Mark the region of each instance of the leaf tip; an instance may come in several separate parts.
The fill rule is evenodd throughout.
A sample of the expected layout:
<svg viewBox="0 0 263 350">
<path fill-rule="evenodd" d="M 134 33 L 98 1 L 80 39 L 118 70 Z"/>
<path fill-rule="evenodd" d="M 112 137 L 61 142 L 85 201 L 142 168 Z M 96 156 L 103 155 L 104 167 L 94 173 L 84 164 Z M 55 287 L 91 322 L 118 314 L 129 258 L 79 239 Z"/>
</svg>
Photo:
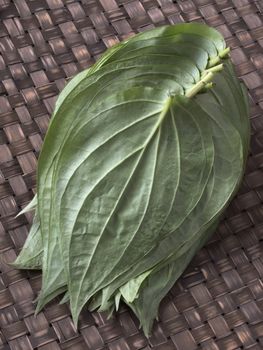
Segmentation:
<svg viewBox="0 0 263 350">
<path fill-rule="evenodd" d="M 72 316 L 73 324 L 76 330 L 78 329 L 78 322 L 79 316 L 79 312 L 76 313 L 72 312 Z"/>
</svg>

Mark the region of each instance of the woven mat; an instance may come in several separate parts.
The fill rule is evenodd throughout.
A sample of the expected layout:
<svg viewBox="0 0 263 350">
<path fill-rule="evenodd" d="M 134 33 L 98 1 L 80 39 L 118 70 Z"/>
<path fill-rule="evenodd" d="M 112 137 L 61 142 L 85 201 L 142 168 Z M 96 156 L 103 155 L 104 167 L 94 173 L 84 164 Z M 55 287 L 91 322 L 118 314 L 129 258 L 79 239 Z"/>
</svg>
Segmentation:
<svg viewBox="0 0 263 350">
<path fill-rule="evenodd" d="M 37 349 L 44 350 L 70 349 L 75 350 L 151 350 L 192 350 L 196 349 L 217 350 L 248 349 L 252 350 L 263 349 L 263 134 L 263 0 L 103 0 L 0 0 L 0 211 L 1 218 L 0 233 L 0 349 L 25 350 Z M 51 303 L 35 318 L 33 301 L 42 284 L 40 272 L 25 272 L 11 269 L 5 262 L 13 260 L 25 241 L 32 218 L 30 214 L 15 218 L 19 210 L 32 198 L 36 184 L 36 167 L 37 159 L 57 95 L 69 78 L 93 63 L 106 48 L 131 35 L 167 23 L 173 24 L 183 21 L 203 21 L 216 28 L 223 34 L 232 49 L 232 58 L 238 74 L 244 81 L 250 92 L 252 136 L 251 151 L 244 180 L 238 195 L 232 203 L 212 240 L 202 249 L 162 303 L 160 310 L 159 321 L 155 323 L 153 334 L 148 341 L 139 329 L 138 321 L 126 307 L 122 306 L 121 311 L 108 321 L 107 314 L 82 312 L 78 332 L 74 329 L 68 306 L 58 304 L 58 299 Z"/>
</svg>

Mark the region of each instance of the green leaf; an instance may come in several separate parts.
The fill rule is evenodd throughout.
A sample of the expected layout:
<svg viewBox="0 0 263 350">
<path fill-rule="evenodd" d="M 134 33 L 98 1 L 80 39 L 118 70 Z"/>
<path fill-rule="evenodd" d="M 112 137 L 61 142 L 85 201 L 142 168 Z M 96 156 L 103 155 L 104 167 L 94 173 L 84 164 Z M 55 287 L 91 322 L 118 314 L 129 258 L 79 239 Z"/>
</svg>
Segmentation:
<svg viewBox="0 0 263 350">
<path fill-rule="evenodd" d="M 67 290 L 60 302 L 60 304 L 63 304 L 68 302 L 69 300 L 69 294 Z"/>
<path fill-rule="evenodd" d="M 17 268 L 24 269 L 41 269 L 42 265 L 43 249 L 42 238 L 40 230 L 40 224 L 37 211 L 36 211 L 32 225 L 25 243 L 19 255 L 16 259 L 11 265 Z M 34 198 L 29 205 L 32 205 Z"/>
<path fill-rule="evenodd" d="M 182 59 L 182 57 L 178 55 L 178 57 L 175 56 L 182 67 L 179 70 L 176 65 L 172 65 L 172 60 L 168 57 L 165 56 L 166 59 L 164 64 L 162 57 L 152 57 L 151 61 L 152 61 L 150 66 L 148 60 L 145 55 L 138 58 L 119 63 L 118 66 L 120 72 L 124 77 L 126 82 L 129 77 L 135 79 L 137 84 L 142 84 L 142 83 L 150 85 L 156 85 L 156 76 L 162 74 L 163 74 L 163 80 L 158 82 L 159 87 L 162 81 L 166 86 L 165 94 L 167 98 L 167 88 L 169 89 L 168 92 L 172 90 L 173 92 L 177 91 L 182 93 L 182 88 L 187 88 L 194 84 L 200 75 L 198 68 L 194 66 L 191 59 Z M 107 81 L 110 81 L 112 83 L 112 80 L 118 78 L 118 81 L 115 82 L 116 90 L 121 81 L 115 62 L 112 66 L 108 63 L 105 67 L 99 70 L 102 75 L 105 71 L 106 79 L 101 79 L 103 82 L 103 88 L 107 87 Z M 90 98 L 92 99 L 92 95 L 97 98 L 97 92 L 93 85 L 98 85 L 98 88 L 101 89 L 102 82 L 96 83 L 97 77 L 91 74 L 90 78 L 92 84 L 92 80 L 96 79 L 95 80 L 94 84 L 86 88 L 85 95 L 90 93 L 86 90 L 91 90 Z M 46 283 L 49 289 L 48 283 L 50 283 L 50 285 L 54 285 L 54 277 L 57 272 L 58 279 L 62 276 L 63 280 L 63 271 L 59 275 L 57 270 L 52 272 L 52 267 L 50 270 L 48 267 L 49 274 L 52 278 L 48 276 L 47 279 L 51 281 Z M 65 252 L 69 249 L 63 246 L 62 250 L 64 255 L 64 262 L 67 267 L 67 261 L 68 257 Z M 74 113 L 75 117 L 74 122 L 81 118 L 76 118 L 77 112 L 74 107 Z M 86 98 L 83 93 L 78 95 L 83 95 L 83 103 L 87 104 Z M 60 240 L 62 245 L 65 245 L 67 243 L 67 239 Z M 77 96 L 76 88 L 72 93 L 72 99 L 75 95 Z M 80 108 L 82 103 L 79 101 L 74 104 L 75 107 L 76 103 Z M 83 129 L 81 122 L 78 126 L 78 130 Z M 210 46 L 215 47 L 215 43 L 211 40 Z M 61 131 L 63 138 L 64 145 L 66 143 L 66 139 Z M 153 68 L 154 63 L 156 67 L 156 72 L 154 75 Z M 182 69 L 183 67 L 184 71 L 190 71 L 186 74 L 182 74 Z M 63 188 L 55 192 L 59 193 L 63 193 Z M 54 239 L 51 244 L 55 246 L 57 244 Z M 189 56 L 192 57 L 196 53 L 192 54 L 189 50 Z M 45 166 L 47 167 L 49 161 L 44 161 Z M 89 78 L 84 81 L 87 86 Z M 48 190 L 48 186 L 45 186 L 46 194 Z M 104 98 L 101 93 L 100 95 L 100 100 Z M 61 108 L 61 114 L 62 112 L 65 120 L 65 112 L 64 114 Z M 56 150 L 55 144 L 51 149 Z M 57 113 L 57 120 L 59 120 L 59 113 Z M 66 150 L 63 150 L 62 154 L 66 154 Z M 135 82 L 131 81 L 131 85 L 133 86 Z M 108 89 L 109 90 L 113 89 L 111 85 Z M 81 89 L 80 83 L 77 88 Z M 68 111 L 67 116 L 72 114 Z M 105 89 L 104 89 L 106 94 L 109 92 Z M 171 62 L 171 63 L 168 69 L 168 63 Z M 137 68 L 133 68 L 136 63 Z M 59 198 L 54 201 L 59 202 Z M 57 251 L 56 249 L 52 248 L 53 251 Z M 68 132 L 68 126 L 65 130 Z M 60 164 L 63 164 L 62 161 L 59 161 Z M 147 67 L 149 71 L 147 75 Z M 46 146 L 48 143 L 46 138 L 46 140 Z M 44 209 L 40 211 L 44 213 Z M 58 261 L 57 265 L 61 265 Z M 56 211 L 56 206 L 53 210 Z M 54 126 L 52 130 L 56 129 Z M 172 80 L 169 76 L 173 77 Z M 43 155 L 44 151 L 40 154 Z M 121 52 L 121 48 L 120 50 L 117 52 Z M 45 268 L 44 270 L 44 276 L 45 274 Z M 70 100 L 68 97 L 68 102 Z M 56 119 L 54 117 L 53 121 Z M 42 174 L 45 172 L 43 170 Z M 67 275 L 70 273 L 68 271 Z M 200 52 L 200 49 L 197 50 Z M 66 120 L 65 125 L 67 124 Z M 54 140 L 53 135 L 52 138 Z M 50 157 L 50 151 L 49 154 Z"/>
<path fill-rule="evenodd" d="M 115 294 L 117 295 L 121 295 L 127 303 L 132 303 L 137 297 L 138 299 L 138 292 L 142 284 L 149 275 L 152 272 L 150 271 L 146 271 L 140 275 L 128 281 L 127 283 L 120 287 L 120 293 Z"/>
<path fill-rule="evenodd" d="M 58 99 L 39 159 L 37 186 L 37 204 L 43 253 L 42 264 L 42 289 L 39 297 L 37 310 L 41 309 L 50 299 L 67 290 L 62 302 L 69 298 L 73 319 L 76 325 L 81 308 L 88 302 L 89 309 L 111 310 L 118 309 L 120 300 L 126 302 L 136 313 L 147 335 L 161 300 L 214 229 L 222 213 L 235 193 L 242 178 L 249 142 L 248 107 L 246 93 L 234 74 L 232 66 L 227 57 L 229 50 L 225 45 L 224 39 L 215 29 L 196 23 L 162 27 L 136 35 L 106 52 L 94 66 L 76 76 L 66 87 Z M 35 235 L 30 238 L 33 247 L 36 241 Z"/>
<path fill-rule="evenodd" d="M 29 202 L 29 204 L 24 207 L 17 215 L 16 217 L 17 217 L 25 213 L 36 209 L 37 205 L 37 195 L 34 195 L 33 199 Z"/>
</svg>

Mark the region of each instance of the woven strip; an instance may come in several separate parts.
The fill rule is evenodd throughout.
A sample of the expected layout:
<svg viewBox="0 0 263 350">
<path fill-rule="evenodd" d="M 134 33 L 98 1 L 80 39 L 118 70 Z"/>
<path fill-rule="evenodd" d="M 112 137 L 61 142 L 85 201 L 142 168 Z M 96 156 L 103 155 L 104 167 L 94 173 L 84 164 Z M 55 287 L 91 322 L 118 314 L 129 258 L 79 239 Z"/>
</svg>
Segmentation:
<svg viewBox="0 0 263 350">
<path fill-rule="evenodd" d="M 64 350 L 68 349 L 75 350 L 186 350 L 203 349 L 208 350 L 263 349 L 263 134 L 263 4 L 262 0 L 102 0 L 0 0 L 0 221 L 0 350 Z M 149 340 L 145 338 L 134 315 L 123 305 L 119 314 L 108 320 L 106 314 L 82 312 L 78 332 L 74 329 L 68 306 L 58 304 L 58 299 L 51 303 L 35 319 L 33 302 L 41 285 L 41 275 L 37 272 L 25 272 L 12 269 L 5 262 L 13 261 L 25 241 L 32 218 L 31 213 L 15 218 L 19 210 L 29 202 L 35 192 L 37 159 L 57 95 L 69 78 L 90 65 L 109 47 L 135 33 L 165 24 L 172 24 L 185 21 L 203 21 L 219 30 L 232 48 L 232 58 L 238 74 L 248 87 L 250 96 L 252 136 L 251 149 L 245 177 L 238 195 L 233 201 L 213 238 L 198 254 L 178 282 L 174 286 L 161 305 L 159 319 Z"/>
</svg>

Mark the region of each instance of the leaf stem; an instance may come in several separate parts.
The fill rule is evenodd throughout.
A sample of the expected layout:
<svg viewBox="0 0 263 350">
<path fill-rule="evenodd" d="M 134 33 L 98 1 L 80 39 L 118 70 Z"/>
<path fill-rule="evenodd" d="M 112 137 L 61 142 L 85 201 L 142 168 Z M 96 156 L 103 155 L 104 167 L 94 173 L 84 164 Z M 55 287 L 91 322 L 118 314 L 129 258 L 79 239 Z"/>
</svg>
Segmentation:
<svg viewBox="0 0 263 350">
<path fill-rule="evenodd" d="M 215 57 L 210 59 L 208 63 L 208 68 L 212 67 L 218 64 L 219 62 L 220 64 L 220 57 L 218 56 Z"/>
<path fill-rule="evenodd" d="M 220 60 L 227 57 L 230 51 L 230 49 L 228 46 L 227 48 L 223 50 L 220 52 L 219 52 L 218 56 L 215 57 L 210 59 L 208 63 L 208 68 L 212 67 L 218 64 L 219 62 L 220 64 Z"/>
<path fill-rule="evenodd" d="M 222 70 L 224 65 L 223 64 L 222 62 L 221 64 L 214 66 L 205 70 L 204 73 L 209 72 L 218 72 Z"/>
<path fill-rule="evenodd" d="M 202 79 L 189 90 L 186 92 L 185 96 L 189 98 L 191 98 L 193 97 L 205 87 L 207 83 L 209 83 L 212 79 L 214 75 L 214 73 L 212 72 L 208 72 Z"/>
<path fill-rule="evenodd" d="M 174 96 L 171 95 L 166 99 L 162 110 L 160 114 L 156 124 L 148 137 L 145 142 L 144 146 L 145 148 L 150 141 L 156 132 L 159 128 L 162 122 L 170 108 L 174 99 Z"/>
<path fill-rule="evenodd" d="M 213 61 L 213 66 L 210 67 L 211 61 L 207 66 L 211 68 L 208 68 L 203 72 L 201 76 L 201 80 L 197 83 L 190 89 L 186 92 L 185 96 L 189 98 L 193 97 L 194 96 L 199 92 L 205 88 L 211 88 L 212 86 L 211 81 L 213 77 L 216 72 L 222 71 L 224 65 L 220 62 L 220 58 L 218 55 Z M 229 52 L 229 48 L 223 50 L 221 54 L 224 56 L 225 55 Z M 214 66 L 214 64 L 216 62 L 220 63 Z"/>
<path fill-rule="evenodd" d="M 223 50 L 219 53 L 219 57 L 222 58 L 223 58 L 227 57 L 230 51 L 230 47 L 227 47 L 227 48 Z"/>
</svg>

